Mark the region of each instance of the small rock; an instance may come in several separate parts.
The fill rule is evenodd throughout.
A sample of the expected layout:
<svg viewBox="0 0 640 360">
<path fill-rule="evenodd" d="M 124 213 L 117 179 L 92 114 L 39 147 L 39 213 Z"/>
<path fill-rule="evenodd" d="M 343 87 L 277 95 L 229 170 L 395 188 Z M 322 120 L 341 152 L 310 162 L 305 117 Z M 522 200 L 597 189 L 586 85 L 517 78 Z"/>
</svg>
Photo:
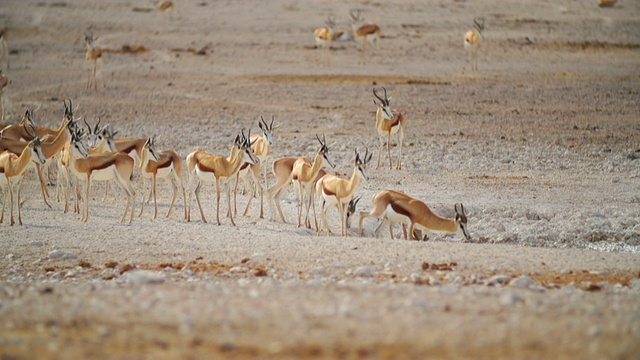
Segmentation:
<svg viewBox="0 0 640 360">
<path fill-rule="evenodd" d="M 78 257 L 74 254 L 60 250 L 54 250 L 48 253 L 49 258 L 56 259 L 60 258 L 63 259 L 74 259 Z"/>
<path fill-rule="evenodd" d="M 312 270 L 311 274 L 315 276 L 321 276 L 325 275 L 326 271 L 325 268 L 321 267 L 317 267 Z"/>
<path fill-rule="evenodd" d="M 500 304 L 507 306 L 508 305 L 513 305 L 517 303 L 524 303 L 524 299 L 518 295 L 512 292 L 508 292 L 506 293 L 500 297 Z"/>
<path fill-rule="evenodd" d="M 511 279 L 511 277 L 507 275 L 495 275 L 485 281 L 486 285 L 492 286 L 501 285 L 507 284 Z"/>
<path fill-rule="evenodd" d="M 229 271 L 229 272 L 234 273 L 246 273 L 249 269 L 248 267 L 240 266 L 233 266 Z"/>
<path fill-rule="evenodd" d="M 527 276 L 520 276 L 520 277 L 512 279 L 509 283 L 509 285 L 518 288 L 523 288 L 521 289 L 529 288 L 535 285 L 536 284 L 535 282 L 531 277 Z"/>
<path fill-rule="evenodd" d="M 117 270 L 107 268 L 101 272 L 100 277 L 104 280 L 110 280 L 115 278 L 118 277 L 119 274 Z"/>
<path fill-rule="evenodd" d="M 361 267 L 357 268 L 354 274 L 359 277 L 373 277 L 373 274 L 371 269 L 367 267 Z"/>
<path fill-rule="evenodd" d="M 165 282 L 166 276 L 162 272 L 158 272 L 147 270 L 133 270 L 125 273 L 122 277 L 125 281 L 140 285 L 145 284 L 156 284 Z"/>
<path fill-rule="evenodd" d="M 602 333 L 602 329 L 598 326 L 597 325 L 593 325 L 588 328 L 587 335 L 591 337 L 599 335 Z"/>
<path fill-rule="evenodd" d="M 35 240 L 28 243 L 32 246 L 43 246 L 44 244 L 44 242 L 39 240 Z"/>
<path fill-rule="evenodd" d="M 76 273 L 73 271 L 69 271 L 63 276 L 66 278 L 74 278 L 76 277 Z"/>
<path fill-rule="evenodd" d="M 7 256 L 6 254 L 6 259 L 9 260 L 11 260 L 15 258 L 15 255 L 13 254 L 8 254 Z"/>
</svg>

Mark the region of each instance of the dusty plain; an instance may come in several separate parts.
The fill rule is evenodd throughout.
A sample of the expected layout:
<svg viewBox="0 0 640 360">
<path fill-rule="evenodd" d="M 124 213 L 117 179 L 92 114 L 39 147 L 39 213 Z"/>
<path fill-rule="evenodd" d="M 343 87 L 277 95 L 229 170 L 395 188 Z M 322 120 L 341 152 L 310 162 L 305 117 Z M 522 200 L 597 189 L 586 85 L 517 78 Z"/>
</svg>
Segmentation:
<svg viewBox="0 0 640 360">
<path fill-rule="evenodd" d="M 259 218 L 256 198 L 248 216 L 237 215 L 235 227 L 223 215 L 221 226 L 215 223 L 215 190 L 210 185 L 203 193 L 208 224 L 201 221 L 195 201 L 192 222 L 185 222 L 181 197 L 173 214 L 164 219 L 170 200 L 170 187 L 159 183 L 159 217 L 154 220 L 152 202 L 131 225 L 118 223 L 125 199 L 117 189 L 104 199 L 104 185 L 95 182 L 88 223 L 80 223 L 78 213 L 64 213 L 51 184 L 52 209 L 44 205 L 32 170 L 24 182 L 23 226 L 2 224 L 0 232 L 0 359 L 87 358 L 638 358 L 640 345 L 640 2 L 620 0 L 613 8 L 599 8 L 594 1 L 293 1 L 177 1 L 174 11 L 159 14 L 151 1 L 55 1 L 5 0 L 0 3 L 0 25 L 7 27 L 10 67 L 4 59 L 0 66 L 11 81 L 5 95 L 6 122 L 16 123 L 27 108 L 36 109 L 36 121 L 43 126 L 58 127 L 65 99 L 72 99 L 78 118 L 112 124 L 122 137 L 158 136 L 158 148 L 176 149 L 183 157 L 197 148 L 226 156 L 234 136 L 243 128 L 256 132 L 260 114 L 282 126 L 275 131 L 272 159 L 287 156 L 313 156 L 317 148 L 315 134 L 326 134 L 337 168 L 329 171 L 345 176 L 351 175 L 355 148 L 375 151 L 369 181 L 357 190 L 362 212 L 371 208 L 371 195 L 385 189 L 400 189 L 427 202 L 438 215 L 453 216 L 453 203 L 465 203 L 472 241 L 438 235 L 425 242 L 371 237 L 376 221 L 367 220 L 364 235 L 336 236 L 339 223 L 335 209 L 330 213 L 334 235 L 317 237 L 312 229 L 296 228 L 296 202 L 292 191 L 285 193 L 283 204 L 289 223 L 275 222 L 265 201 L 265 218 Z M 373 86 L 386 86 L 394 104 L 408 119 L 402 170 L 375 169 L 378 144 L 374 128 Z M 383 36 L 364 64 L 356 42 L 334 43 L 325 64 L 311 34 L 330 14 L 347 27 L 350 9 L 360 9 L 367 20 L 380 24 Z M 479 71 L 471 72 L 461 40 L 477 15 L 486 18 L 486 32 L 479 55 Z M 89 28 L 105 52 L 98 68 L 98 90 L 85 88 L 90 66 L 85 60 L 83 37 Z M 137 210 L 143 195 L 138 181 Z M 239 195 L 242 210 L 248 195 Z"/>
</svg>

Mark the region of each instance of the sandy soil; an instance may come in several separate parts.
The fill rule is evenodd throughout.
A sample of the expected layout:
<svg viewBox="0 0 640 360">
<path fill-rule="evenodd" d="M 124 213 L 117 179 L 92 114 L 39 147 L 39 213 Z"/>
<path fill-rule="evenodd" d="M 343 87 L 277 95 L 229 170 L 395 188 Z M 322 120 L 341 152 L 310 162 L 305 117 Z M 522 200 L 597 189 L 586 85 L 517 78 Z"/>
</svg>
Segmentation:
<svg viewBox="0 0 640 360">
<path fill-rule="evenodd" d="M 377 151 L 372 86 L 386 86 L 393 103 L 408 119 L 402 171 L 369 168 L 370 180 L 358 190 L 360 210 L 369 210 L 372 195 L 384 189 L 400 189 L 427 202 L 438 215 L 453 216 L 453 203 L 463 202 L 468 213 L 472 242 L 438 235 L 425 242 L 372 238 L 375 220 L 366 221 L 365 236 L 316 236 L 312 230 L 272 220 L 270 208 L 265 205 L 266 219 L 259 218 L 256 205 L 232 227 L 227 217 L 215 225 L 215 189 L 204 190 L 205 213 L 212 222 L 203 224 L 195 207 L 193 222 L 184 222 L 182 198 L 170 218 L 162 218 L 170 203 L 170 187 L 159 185 L 159 219 L 152 220 L 152 204 L 132 225 L 118 224 L 125 201 L 120 191 L 103 198 L 104 184 L 94 184 L 89 222 L 81 223 L 78 214 L 64 213 L 51 185 L 53 209 L 44 206 L 33 172 L 26 176 L 22 226 L 2 225 L 0 245 L 0 356 L 4 358 L 200 358 L 218 356 L 233 358 L 420 358 L 431 357 L 516 358 L 632 358 L 640 352 L 640 46 L 640 4 L 624 0 L 612 8 L 598 8 L 595 1 L 552 2 L 486 1 L 307 2 L 287 0 L 178 2 L 175 11 L 161 15 L 150 2 L 6 0 L 0 3 L 0 23 L 8 28 L 11 67 L 0 65 L 12 82 L 4 95 L 8 122 L 17 122 L 26 108 L 38 108 L 35 121 L 44 126 L 58 126 L 65 99 L 72 99 L 80 118 L 112 124 L 120 137 L 158 136 L 158 148 L 176 149 L 183 157 L 197 148 L 226 156 L 233 138 L 242 128 L 256 129 L 260 114 L 277 122 L 273 156 L 313 156 L 317 148 L 315 134 L 326 134 L 337 169 L 330 170 L 347 177 L 352 171 L 354 148 Z M 363 66 L 356 42 L 334 43 L 328 64 L 321 62 L 311 32 L 331 15 L 347 27 L 349 10 L 356 8 L 381 26 L 384 35 Z M 471 72 L 462 45 L 462 36 L 477 15 L 487 19 L 478 72 Z M 90 28 L 105 52 L 98 71 L 98 90 L 85 90 L 89 66 L 84 57 L 83 33 Z M 282 202 L 289 221 L 296 219 L 296 200 L 289 191 Z M 330 217 L 335 232 L 339 223 L 335 210 Z M 240 195 L 240 209 L 249 198 Z"/>
</svg>

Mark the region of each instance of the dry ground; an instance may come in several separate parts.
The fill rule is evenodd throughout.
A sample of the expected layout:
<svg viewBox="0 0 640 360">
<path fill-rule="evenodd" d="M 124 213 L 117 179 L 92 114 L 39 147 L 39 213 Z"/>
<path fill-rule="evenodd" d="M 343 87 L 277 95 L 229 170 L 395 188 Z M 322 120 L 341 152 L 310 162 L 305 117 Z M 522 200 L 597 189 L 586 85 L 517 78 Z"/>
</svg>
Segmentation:
<svg viewBox="0 0 640 360">
<path fill-rule="evenodd" d="M 314 155 L 316 134 L 327 135 L 338 174 L 351 174 L 354 148 L 377 150 L 371 87 L 383 85 L 409 120 L 401 172 L 369 167 L 371 178 L 359 191 L 361 210 L 369 209 L 371 195 L 386 188 L 400 189 L 428 202 L 437 213 L 451 217 L 454 203 L 463 202 L 469 213 L 472 244 L 447 236 L 420 242 L 370 238 L 375 222 L 365 224 L 366 237 L 315 237 L 313 231 L 282 223 L 258 217 L 256 207 L 233 228 L 225 217 L 220 225 L 182 219 L 182 199 L 171 218 L 152 220 L 149 209 L 131 225 L 117 224 L 124 202 L 121 192 L 103 199 L 103 185 L 95 186 L 89 223 L 80 223 L 77 214 L 61 212 L 62 203 L 46 209 L 31 174 L 25 183 L 24 226 L 2 226 L 0 245 L 0 357 L 5 358 L 195 358 L 214 357 L 416 358 L 433 357 L 516 358 L 632 358 L 640 352 L 640 167 L 640 41 L 640 5 L 626 0 L 609 9 L 598 8 L 593 1 L 554 2 L 500 1 L 305 2 L 301 1 L 180 1 L 172 14 L 158 14 L 151 2 L 7 0 L 0 3 L 0 23 L 7 27 L 11 66 L 0 65 L 12 81 L 4 98 L 9 122 L 17 122 L 25 108 L 38 108 L 36 120 L 44 126 L 58 126 L 65 98 L 78 105 L 77 116 L 112 124 L 121 136 L 158 136 L 159 148 L 173 148 L 183 156 L 198 148 L 226 155 L 233 137 L 241 128 L 255 127 L 260 114 L 277 120 L 273 157 Z M 364 66 L 355 42 L 334 43 L 328 66 L 319 61 L 311 33 L 332 13 L 344 26 L 353 7 L 381 26 L 384 36 Z M 487 19 L 478 72 L 469 72 L 461 38 L 477 15 Z M 90 28 L 105 51 L 98 73 L 98 90 L 85 90 L 89 67 L 84 58 L 83 33 Z M 209 187 L 204 194 L 208 220 L 214 220 L 215 193 Z M 289 220 L 296 220 L 295 200 L 290 192 L 283 203 Z M 167 210 L 170 196 L 164 184 L 160 193 L 160 214 Z"/>
</svg>

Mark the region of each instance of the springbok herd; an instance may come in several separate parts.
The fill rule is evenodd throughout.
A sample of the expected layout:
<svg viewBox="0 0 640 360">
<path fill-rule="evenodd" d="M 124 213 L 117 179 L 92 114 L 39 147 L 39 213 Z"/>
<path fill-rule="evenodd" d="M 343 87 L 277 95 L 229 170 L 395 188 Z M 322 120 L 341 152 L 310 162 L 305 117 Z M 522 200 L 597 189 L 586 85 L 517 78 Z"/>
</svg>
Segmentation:
<svg viewBox="0 0 640 360">
<path fill-rule="evenodd" d="M 194 194 L 199 208 L 202 221 L 207 222 L 200 197 L 202 185 L 216 183 L 216 221 L 220 225 L 220 199 L 225 185 L 227 193 L 227 215 L 234 226 L 237 209 L 238 185 L 241 179 L 248 190 L 249 197 L 243 216 L 247 215 L 253 199 L 258 193 L 260 197 L 260 218 L 264 217 L 264 192 L 271 207 L 272 220 L 276 221 L 277 216 L 286 223 L 279 199 L 283 192 L 292 182 L 298 203 L 298 226 L 312 227 L 311 210 L 317 234 L 332 233 L 327 220 L 327 210 L 334 204 L 338 209 L 341 219 L 341 234 L 346 236 L 349 220 L 355 212 L 359 197 L 355 196 L 360 184 L 368 179 L 367 167 L 373 155 L 367 148 L 362 152 L 355 148 L 353 173 L 348 180 L 326 172 L 323 168 L 325 164 L 335 167 L 325 135 L 316 135 L 318 150 L 313 159 L 305 157 L 286 157 L 274 160 L 271 167 L 276 182 L 269 187 L 266 164 L 271 154 L 274 130 L 278 128 L 272 116 L 270 123 L 261 117 L 259 124 L 260 134 L 245 133 L 244 129 L 235 137 L 228 156 L 214 155 L 198 148 L 186 156 L 187 182 L 183 181 L 185 167 L 182 158 L 173 150 L 157 151 L 155 138 L 118 138 L 110 125 L 79 124 L 75 117 L 71 100 L 65 100 L 63 118 L 58 128 L 37 127 L 33 118 L 33 111 L 27 110 L 18 124 L 3 124 L 0 139 L 0 183 L 4 197 L 0 222 L 4 222 L 5 205 L 10 204 L 10 225 L 16 224 L 13 207 L 17 207 L 17 224 L 22 224 L 21 210 L 22 182 L 27 169 L 35 167 L 39 180 L 45 205 L 51 208 L 48 191 L 42 170 L 57 166 L 56 194 L 59 201 L 64 201 L 64 212 L 69 212 L 70 194 L 74 194 L 74 211 L 81 214 L 80 219 L 84 222 L 89 221 L 89 207 L 92 181 L 113 181 L 126 193 L 127 200 L 120 222 L 134 222 L 136 187 L 143 193 L 148 187 L 145 180 L 151 179 L 149 196 L 143 194 L 141 208 L 137 216 L 142 216 L 145 203 L 154 198 L 154 220 L 158 215 L 156 196 L 158 179 L 164 179 L 172 186 L 173 196 L 166 217 L 171 215 L 179 190 L 182 194 L 185 220 L 191 222 L 191 203 Z M 402 223 L 404 237 L 419 238 L 422 231 L 437 231 L 455 233 L 469 240 L 466 215 L 462 204 L 455 204 L 455 218 L 447 219 L 434 214 L 425 203 L 401 191 L 386 190 L 374 195 L 372 211 L 359 213 L 359 230 L 362 235 L 363 221 L 370 216 L 382 221 L 376 230 L 376 236 L 387 223 L 393 238 L 393 223 Z M 373 89 L 379 145 L 376 169 L 382 167 L 382 155 L 386 141 L 390 169 L 401 169 L 403 139 L 407 121 L 402 113 L 392 109 L 385 87 L 381 96 L 377 88 Z M 395 167 L 391 153 L 392 137 L 397 137 L 399 148 Z M 134 170 L 142 180 L 142 186 L 134 186 Z M 320 223 L 317 219 L 315 196 L 319 200 Z"/>
<path fill-rule="evenodd" d="M 0 223 L 4 221 L 5 205 L 10 204 L 10 224 L 15 225 L 14 209 L 17 205 L 18 223 L 22 225 L 21 210 L 22 181 L 27 168 L 35 167 L 39 180 L 45 205 L 51 208 L 48 191 L 42 170 L 57 166 L 56 195 L 59 202 L 64 196 L 64 213 L 69 212 L 72 185 L 74 189 L 74 210 L 83 222 L 89 221 L 89 205 L 92 181 L 114 181 L 128 196 L 120 222 L 133 223 L 135 208 L 134 171 L 142 181 L 141 191 L 146 191 L 148 178 L 152 183 L 148 197 L 143 195 L 139 216 L 143 214 L 145 203 L 154 200 L 154 220 L 158 214 L 156 195 L 158 178 L 166 180 L 172 187 L 172 199 L 166 217 L 171 215 L 178 193 L 182 192 L 185 220 L 191 221 L 192 196 L 196 198 L 202 221 L 207 223 L 200 197 L 202 185 L 216 183 L 216 221 L 220 225 L 220 200 L 224 185 L 227 192 L 227 215 L 234 226 L 237 209 L 238 184 L 241 179 L 250 194 L 243 215 L 247 215 L 254 196 L 260 195 L 260 218 L 264 217 L 265 188 L 273 222 L 278 218 L 287 223 L 279 201 L 284 189 L 293 183 L 297 200 L 298 226 L 312 227 L 311 211 L 317 235 L 332 233 L 327 218 L 327 210 L 335 204 L 341 217 L 341 234 L 345 237 L 359 198 L 355 196 L 361 182 L 368 180 L 367 166 L 373 155 L 367 148 L 363 153 L 355 149 L 353 173 L 348 180 L 326 172 L 323 168 L 325 164 L 335 167 L 325 135 L 316 135 L 318 150 L 314 158 L 288 157 L 277 159 L 271 165 L 276 184 L 268 185 L 267 166 L 273 145 L 274 117 L 268 123 L 262 116 L 258 123 L 261 133 L 242 132 L 235 137 L 228 156 L 214 155 L 198 148 L 186 156 L 187 182 L 182 181 L 185 167 L 182 158 L 173 150 L 157 151 L 155 138 L 117 138 L 110 125 L 77 124 L 71 100 L 65 101 L 63 118 L 58 128 L 37 127 L 33 119 L 33 111 L 27 110 L 18 124 L 0 124 L 0 185 L 4 195 Z M 382 221 L 375 230 L 375 236 L 388 223 L 392 239 L 394 222 L 402 224 L 404 238 L 419 239 L 423 232 L 437 231 L 456 234 L 468 240 L 467 220 L 462 203 L 454 205 L 455 216 L 452 220 L 435 215 L 425 203 L 401 191 L 385 190 L 373 196 L 371 212 L 359 212 L 359 233 L 363 235 L 363 221 L 370 216 Z M 401 169 L 403 143 L 407 120 L 402 113 L 392 110 L 386 88 L 382 87 L 382 95 L 375 87 L 373 103 L 377 106 L 375 127 L 379 140 L 376 169 L 380 168 L 385 145 L 390 169 Z M 363 62 L 367 43 L 375 43 L 380 35 L 380 28 L 374 23 L 364 23 L 360 12 L 351 11 L 353 31 L 335 30 L 335 22 L 331 17 L 327 22 L 328 27 L 316 29 L 314 33 L 318 48 L 325 52 L 332 42 L 354 37 L 362 41 Z M 85 35 L 86 59 L 93 64 L 86 88 L 96 88 L 96 67 L 102 53 L 90 31 Z M 484 21 L 476 18 L 473 29 L 464 35 L 464 45 L 472 54 L 472 71 L 477 69 L 475 52 L 484 28 Z M 392 137 L 397 138 L 398 149 L 396 166 L 391 155 Z M 3 89 L 9 82 L 0 70 L 0 82 Z M 317 219 L 315 196 L 319 200 L 320 223 Z M 3 56 L 6 46 L 3 39 Z"/>
</svg>

